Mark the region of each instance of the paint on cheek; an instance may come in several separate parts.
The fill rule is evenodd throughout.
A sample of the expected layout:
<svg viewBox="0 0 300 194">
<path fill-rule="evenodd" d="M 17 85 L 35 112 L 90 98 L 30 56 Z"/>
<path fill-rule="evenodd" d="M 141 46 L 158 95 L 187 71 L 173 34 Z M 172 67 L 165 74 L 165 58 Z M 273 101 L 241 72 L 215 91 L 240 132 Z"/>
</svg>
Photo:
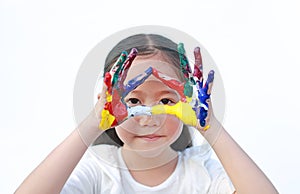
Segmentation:
<svg viewBox="0 0 300 194">
<path fill-rule="evenodd" d="M 189 103 L 184 103 L 186 102 L 179 101 L 179 102 L 172 106 L 166 105 L 157 105 L 153 106 L 151 110 L 152 114 L 169 114 L 174 115 L 188 125 L 195 126 L 197 125 L 197 118 L 195 112 Z"/>
</svg>

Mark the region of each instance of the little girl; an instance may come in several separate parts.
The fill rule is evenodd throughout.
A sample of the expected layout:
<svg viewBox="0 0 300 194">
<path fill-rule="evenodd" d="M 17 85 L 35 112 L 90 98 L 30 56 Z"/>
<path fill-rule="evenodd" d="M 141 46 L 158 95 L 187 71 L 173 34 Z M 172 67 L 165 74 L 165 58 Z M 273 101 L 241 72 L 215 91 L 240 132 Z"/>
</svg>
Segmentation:
<svg viewBox="0 0 300 194">
<path fill-rule="evenodd" d="M 195 69 L 193 74 L 195 79 L 188 77 L 190 70 L 183 52 L 177 52 L 177 44 L 162 36 L 151 34 L 138 34 L 127 38 L 118 43 L 107 56 L 104 71 L 104 85 L 94 109 L 80 125 L 56 148 L 49 155 L 24 181 L 15 193 L 82 193 L 86 194 L 91 193 L 160 193 L 247 193 L 256 194 L 277 193 L 276 189 L 264 174 L 230 136 L 214 116 L 210 100 L 210 92 L 212 88 L 213 72 L 209 74 L 206 84 L 203 86 L 201 53 L 199 48 L 195 48 Z M 223 165 L 210 158 L 207 145 L 196 146 L 193 140 L 194 130 L 198 130 L 211 146 Z M 183 108 L 186 103 L 193 103 L 195 98 L 202 104 L 200 109 L 189 109 Z M 191 88 L 189 84 L 198 86 L 198 96 Z M 120 53 L 132 51 L 125 60 Z M 83 157 L 89 147 L 90 152 Z M 174 107 L 179 107 L 175 112 Z"/>
</svg>

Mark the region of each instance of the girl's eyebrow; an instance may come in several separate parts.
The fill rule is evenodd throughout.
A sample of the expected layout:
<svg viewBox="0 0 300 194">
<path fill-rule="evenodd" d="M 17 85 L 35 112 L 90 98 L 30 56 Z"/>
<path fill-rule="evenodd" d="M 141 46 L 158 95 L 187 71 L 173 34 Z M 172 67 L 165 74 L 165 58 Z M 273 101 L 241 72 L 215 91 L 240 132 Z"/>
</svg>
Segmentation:
<svg viewBox="0 0 300 194">
<path fill-rule="evenodd" d="M 167 89 L 163 89 L 165 90 L 157 91 L 157 93 L 155 89 L 153 92 L 154 93 L 160 95 L 169 94 L 178 95 L 178 93 L 174 90 L 169 89 L 169 90 Z M 146 94 L 147 93 L 142 90 L 134 90 L 129 93 L 133 94 L 146 95 Z"/>
</svg>

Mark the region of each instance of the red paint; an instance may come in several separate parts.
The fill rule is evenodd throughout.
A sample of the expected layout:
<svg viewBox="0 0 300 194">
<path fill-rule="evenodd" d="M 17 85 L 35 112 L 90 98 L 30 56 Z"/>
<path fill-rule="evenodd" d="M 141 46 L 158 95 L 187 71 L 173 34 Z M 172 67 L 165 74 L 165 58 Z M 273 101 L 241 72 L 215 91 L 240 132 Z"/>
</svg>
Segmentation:
<svg viewBox="0 0 300 194">
<path fill-rule="evenodd" d="M 198 78 L 198 80 L 202 80 L 203 75 L 202 66 L 202 58 L 200 50 L 200 47 L 196 47 L 194 50 L 195 61 L 194 70 L 193 76 Z"/>
<path fill-rule="evenodd" d="M 110 73 L 108 72 L 105 73 L 104 82 L 107 87 L 107 90 L 110 95 L 112 91 L 112 83 L 111 79 L 112 77 Z"/>
<path fill-rule="evenodd" d="M 118 91 L 117 90 L 113 90 L 112 103 L 111 101 L 112 109 L 112 115 L 114 115 L 118 123 L 120 123 L 126 119 L 128 114 L 127 109 L 127 107 L 122 103 L 121 98 Z"/>
<path fill-rule="evenodd" d="M 203 75 L 202 72 L 199 67 L 195 65 L 194 67 L 194 71 L 193 76 L 197 77 L 199 81 L 201 79 Z"/>
<path fill-rule="evenodd" d="M 111 126 L 117 126 L 118 124 L 117 120 L 115 118 Z"/>
<path fill-rule="evenodd" d="M 112 114 L 112 106 L 111 102 L 106 102 L 104 106 L 104 109 L 109 111 L 110 114 Z"/>
<path fill-rule="evenodd" d="M 177 91 L 179 94 L 181 98 L 181 101 L 185 102 L 186 100 L 186 96 L 184 94 L 184 83 L 178 81 L 174 79 L 168 80 L 166 80 L 160 77 L 158 72 L 154 67 L 153 69 L 153 75 L 160 80 L 169 87 Z"/>
<path fill-rule="evenodd" d="M 122 84 L 124 83 L 125 79 L 127 76 L 128 71 L 133 61 L 137 55 L 137 50 L 136 48 L 132 48 L 132 49 L 126 60 L 123 65 L 124 65 L 123 70 L 124 71 L 120 72 L 119 76 L 121 76 L 120 80 L 118 81 Z M 124 85 L 122 88 L 122 92 L 124 89 Z M 121 87 L 120 88 L 121 90 Z"/>
</svg>

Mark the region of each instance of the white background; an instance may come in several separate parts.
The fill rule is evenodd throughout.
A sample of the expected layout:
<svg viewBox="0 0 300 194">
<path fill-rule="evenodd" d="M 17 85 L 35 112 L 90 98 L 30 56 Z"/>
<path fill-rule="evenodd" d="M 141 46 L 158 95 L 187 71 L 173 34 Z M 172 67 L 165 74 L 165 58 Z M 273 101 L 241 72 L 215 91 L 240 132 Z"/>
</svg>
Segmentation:
<svg viewBox="0 0 300 194">
<path fill-rule="evenodd" d="M 215 61 L 222 75 L 227 99 L 225 125 L 227 130 L 268 176 L 281 193 L 299 193 L 300 167 L 299 146 L 300 148 L 299 105 L 300 94 L 299 89 L 300 77 L 298 72 L 300 64 L 299 56 L 300 40 L 300 15 L 298 2 L 290 0 L 281 1 L 263 0 L 241 1 L 237 0 L 185 1 L 127 1 L 36 1 L 0 0 L 0 63 L 1 67 L 0 78 L 0 117 L 1 121 L 0 150 L 1 155 L 0 176 L 0 194 L 12 193 L 30 172 L 45 158 L 47 154 L 75 128 L 73 116 L 73 88 L 77 72 L 85 56 L 96 44 L 111 34 L 129 27 L 141 25 L 162 25 L 176 28 L 189 34 L 203 44 Z"/>
</svg>

